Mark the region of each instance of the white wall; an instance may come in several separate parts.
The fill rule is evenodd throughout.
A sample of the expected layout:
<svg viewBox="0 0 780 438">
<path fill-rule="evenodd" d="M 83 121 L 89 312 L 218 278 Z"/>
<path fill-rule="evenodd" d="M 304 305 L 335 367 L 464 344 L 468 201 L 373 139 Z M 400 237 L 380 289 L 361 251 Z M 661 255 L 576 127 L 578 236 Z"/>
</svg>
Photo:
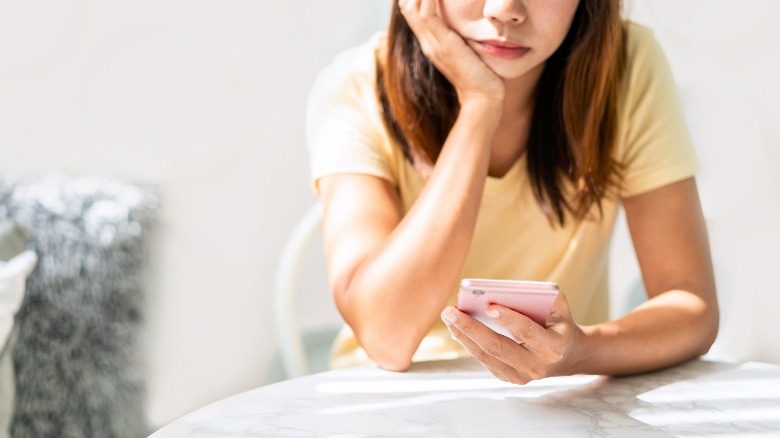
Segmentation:
<svg viewBox="0 0 780 438">
<path fill-rule="evenodd" d="M 272 335 L 270 286 L 283 240 L 313 198 L 307 184 L 308 167 L 303 132 L 304 101 L 315 74 L 341 49 L 359 43 L 386 23 L 391 0 L 206 1 L 202 0 L 111 2 L 96 0 L 31 0 L 0 4 L 0 174 L 6 177 L 34 178 L 55 170 L 77 175 L 105 175 L 156 183 L 162 194 L 161 227 L 155 249 L 148 310 L 149 416 L 157 426 L 211 401 L 265 383 L 275 348 Z M 771 22 L 780 12 L 780 4 L 771 0 L 734 2 L 719 0 L 643 0 L 633 5 L 632 16 L 654 28 L 669 56 L 682 88 L 689 120 L 704 168 L 700 180 L 723 291 L 732 294 L 726 310 L 730 324 L 720 345 L 740 357 L 780 361 L 775 333 L 779 333 L 780 288 L 772 275 L 778 257 L 771 258 L 780 241 L 775 226 L 780 223 L 780 178 L 772 166 L 780 166 L 778 61 L 773 41 L 780 41 L 780 29 Z M 621 288 L 631 281 L 633 269 L 626 235 L 616 235 L 617 265 L 612 281 Z"/>
<path fill-rule="evenodd" d="M 776 254 L 780 244 L 780 147 L 780 57 L 777 47 L 780 31 L 775 19 L 780 13 L 780 2 L 772 0 L 753 0 L 736 3 L 722 0 L 641 0 L 628 3 L 629 14 L 633 19 L 653 28 L 669 59 L 679 86 L 688 122 L 702 166 L 698 179 L 703 205 L 708 222 L 721 304 L 721 332 L 713 352 L 715 356 L 780 362 L 780 319 L 775 315 L 780 306 L 780 285 L 776 279 L 780 258 Z M 622 222 L 616 237 L 612 281 L 618 288 L 628 284 L 636 272 L 636 263 Z"/>
</svg>

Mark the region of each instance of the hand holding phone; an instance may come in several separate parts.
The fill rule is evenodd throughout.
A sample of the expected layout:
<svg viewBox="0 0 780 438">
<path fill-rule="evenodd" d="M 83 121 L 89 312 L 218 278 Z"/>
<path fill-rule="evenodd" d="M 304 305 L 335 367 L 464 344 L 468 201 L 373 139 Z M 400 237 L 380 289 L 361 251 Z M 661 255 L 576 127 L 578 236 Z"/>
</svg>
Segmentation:
<svg viewBox="0 0 780 438">
<path fill-rule="evenodd" d="M 516 311 L 530 318 L 544 327 L 559 292 L 557 284 L 550 282 L 480 279 L 463 279 L 460 284 L 457 300 L 457 308 L 473 317 L 498 333 L 513 339 L 511 332 L 486 315 L 487 305 L 492 304 L 498 304 Z"/>
</svg>

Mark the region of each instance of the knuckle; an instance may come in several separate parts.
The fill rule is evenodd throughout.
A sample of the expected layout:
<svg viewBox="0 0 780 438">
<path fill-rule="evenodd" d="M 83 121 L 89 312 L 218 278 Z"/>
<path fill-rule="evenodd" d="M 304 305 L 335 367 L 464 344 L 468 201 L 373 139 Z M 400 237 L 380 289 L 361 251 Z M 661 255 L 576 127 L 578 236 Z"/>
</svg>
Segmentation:
<svg viewBox="0 0 780 438">
<path fill-rule="evenodd" d="M 560 314 L 556 313 L 552 313 L 551 316 L 550 314 L 547 321 L 548 325 L 557 325 L 562 323 L 567 320 Z"/>
<path fill-rule="evenodd" d="M 455 339 L 459 341 L 463 339 L 464 338 L 464 334 L 462 331 L 458 330 L 450 330 L 450 334 L 453 339 Z"/>
<path fill-rule="evenodd" d="M 550 360 L 552 364 L 557 365 L 563 362 L 565 357 L 565 355 L 562 350 L 556 349 L 552 351 L 550 356 Z"/>
<path fill-rule="evenodd" d="M 528 377 L 532 380 L 537 380 L 541 379 L 545 377 L 545 371 L 542 367 L 537 365 L 530 368 L 529 367 L 528 373 Z"/>
<path fill-rule="evenodd" d="M 466 339 L 465 335 L 461 332 L 457 332 L 459 333 L 452 333 L 452 338 L 461 343 L 464 343 L 465 338 Z"/>
<path fill-rule="evenodd" d="M 529 378 L 529 377 L 518 374 L 512 380 L 513 383 L 520 385 L 525 385 L 529 383 L 532 379 Z"/>
<path fill-rule="evenodd" d="M 487 362 L 491 357 L 490 355 L 483 350 L 480 349 L 475 352 L 473 352 L 473 355 L 477 361 L 484 363 Z"/>
<path fill-rule="evenodd" d="M 549 345 L 544 351 L 544 361 L 551 366 L 555 366 L 563 362 L 566 358 L 565 349 L 560 345 Z"/>
<path fill-rule="evenodd" d="M 436 46 L 431 44 L 427 42 L 423 43 L 421 41 L 421 48 L 423 52 L 428 58 L 433 59 L 441 59 L 441 49 Z"/>
<path fill-rule="evenodd" d="M 435 10 L 430 9 L 423 6 L 424 7 L 419 7 L 417 14 L 420 18 L 420 19 L 424 21 L 429 22 L 435 17 Z"/>
<path fill-rule="evenodd" d="M 496 339 L 488 342 L 484 345 L 484 349 L 486 353 L 492 356 L 500 356 L 504 354 L 505 348 L 503 344 L 500 339 Z"/>
<path fill-rule="evenodd" d="M 459 324 L 458 329 L 464 334 L 468 336 L 470 336 L 473 332 L 473 325 L 468 323 L 464 323 L 466 324 Z"/>
<path fill-rule="evenodd" d="M 529 325 L 523 325 L 519 330 L 521 338 L 524 342 L 529 343 L 533 343 L 536 337 L 533 327 Z"/>
<path fill-rule="evenodd" d="M 429 45 L 431 44 L 421 44 L 420 47 L 422 50 L 424 55 L 428 57 L 428 59 L 437 59 L 438 57 L 435 50 Z"/>
</svg>

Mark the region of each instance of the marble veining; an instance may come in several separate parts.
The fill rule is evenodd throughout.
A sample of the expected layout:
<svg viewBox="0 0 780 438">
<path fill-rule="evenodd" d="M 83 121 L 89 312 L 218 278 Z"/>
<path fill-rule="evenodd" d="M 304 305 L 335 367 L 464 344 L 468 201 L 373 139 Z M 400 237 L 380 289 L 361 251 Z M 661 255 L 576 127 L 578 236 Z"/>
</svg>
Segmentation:
<svg viewBox="0 0 780 438">
<path fill-rule="evenodd" d="M 698 360 L 665 370 L 633 377 L 576 376 L 548 378 L 520 386 L 498 381 L 471 358 L 416 364 L 406 373 L 389 372 L 371 366 L 323 373 L 278 383 L 243 393 L 205 407 L 183 417 L 153 434 L 153 438 L 236 436 L 307 437 L 311 436 L 366 437 L 402 436 L 441 437 L 507 437 L 530 436 L 559 437 L 617 437 L 780 436 L 780 366 L 756 363 L 735 364 Z"/>
</svg>

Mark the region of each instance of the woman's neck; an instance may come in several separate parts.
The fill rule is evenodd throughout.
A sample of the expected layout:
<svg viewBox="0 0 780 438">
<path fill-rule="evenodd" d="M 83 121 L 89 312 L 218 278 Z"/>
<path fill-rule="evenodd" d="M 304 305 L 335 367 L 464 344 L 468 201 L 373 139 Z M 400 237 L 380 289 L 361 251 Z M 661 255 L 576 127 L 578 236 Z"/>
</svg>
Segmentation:
<svg viewBox="0 0 780 438">
<path fill-rule="evenodd" d="M 533 113 L 535 90 L 544 67 L 543 65 L 518 78 L 505 81 L 506 87 L 506 94 L 504 104 L 504 108 L 498 128 L 494 136 L 491 152 L 490 164 L 488 175 L 495 177 L 503 177 L 525 151 Z"/>
<path fill-rule="evenodd" d="M 521 77 L 512 79 L 505 80 L 506 92 L 504 104 L 504 110 L 502 114 L 502 124 L 509 123 L 520 118 L 529 117 L 533 111 L 535 91 L 544 68 L 544 64 L 541 64 Z"/>
</svg>

